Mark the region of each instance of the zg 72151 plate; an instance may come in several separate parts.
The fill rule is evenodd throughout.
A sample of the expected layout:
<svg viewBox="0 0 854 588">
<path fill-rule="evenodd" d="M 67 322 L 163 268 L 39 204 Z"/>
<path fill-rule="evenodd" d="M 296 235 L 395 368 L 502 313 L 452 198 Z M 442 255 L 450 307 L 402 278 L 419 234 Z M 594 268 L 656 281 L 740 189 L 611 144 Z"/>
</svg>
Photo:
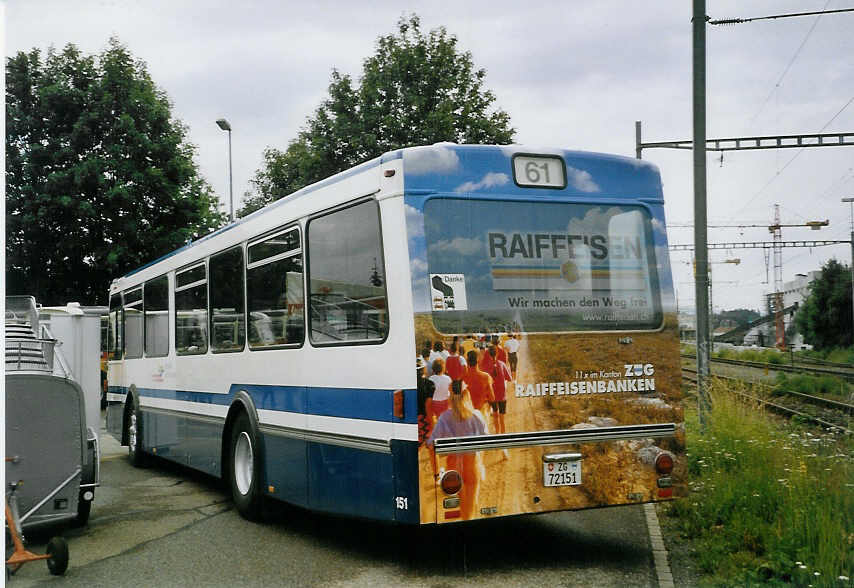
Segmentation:
<svg viewBox="0 0 854 588">
<path fill-rule="evenodd" d="M 581 454 L 573 453 L 568 454 L 559 454 L 545 455 L 543 458 L 543 484 L 547 487 L 580 485 L 582 482 Z"/>
</svg>

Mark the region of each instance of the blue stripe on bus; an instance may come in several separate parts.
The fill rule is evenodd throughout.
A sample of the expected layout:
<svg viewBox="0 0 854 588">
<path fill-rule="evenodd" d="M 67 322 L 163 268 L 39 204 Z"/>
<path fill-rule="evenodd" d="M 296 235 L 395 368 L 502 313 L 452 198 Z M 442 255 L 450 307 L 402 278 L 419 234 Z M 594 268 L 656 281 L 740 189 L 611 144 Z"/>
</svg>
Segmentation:
<svg viewBox="0 0 854 588">
<path fill-rule="evenodd" d="M 316 387 L 249 385 L 232 384 L 228 394 L 147 388 L 138 388 L 140 396 L 227 406 L 231 404 L 236 393 L 240 390 L 246 391 L 251 397 L 257 409 L 293 412 L 314 415 L 413 424 L 417 423 L 417 390 L 404 390 L 404 419 L 398 419 L 393 416 L 393 390 L 383 389 L 340 388 Z M 120 387 L 110 387 L 110 391 L 125 394 L 127 389 Z"/>
</svg>

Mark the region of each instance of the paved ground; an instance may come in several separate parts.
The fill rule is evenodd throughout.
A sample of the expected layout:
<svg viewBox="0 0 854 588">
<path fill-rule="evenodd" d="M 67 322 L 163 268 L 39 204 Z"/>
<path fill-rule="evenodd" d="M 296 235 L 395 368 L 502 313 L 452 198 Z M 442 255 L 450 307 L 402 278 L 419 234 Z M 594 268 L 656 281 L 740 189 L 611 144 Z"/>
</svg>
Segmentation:
<svg viewBox="0 0 854 588">
<path fill-rule="evenodd" d="M 265 586 L 278 585 L 313 586 L 612 586 L 657 586 L 653 558 L 642 506 L 503 519 L 419 529 L 399 528 L 385 524 L 319 515 L 283 505 L 272 505 L 265 524 L 252 524 L 239 517 L 218 481 L 160 461 L 148 469 L 133 469 L 124 458 L 126 451 L 103 432 L 102 487 L 98 490 L 89 525 L 83 529 L 59 530 L 69 541 L 72 560 L 65 578 L 51 577 L 42 562 L 28 564 L 9 582 L 10 586 L 60 585 L 65 586 Z M 30 549 L 40 553 L 50 535 L 30 537 Z"/>
</svg>

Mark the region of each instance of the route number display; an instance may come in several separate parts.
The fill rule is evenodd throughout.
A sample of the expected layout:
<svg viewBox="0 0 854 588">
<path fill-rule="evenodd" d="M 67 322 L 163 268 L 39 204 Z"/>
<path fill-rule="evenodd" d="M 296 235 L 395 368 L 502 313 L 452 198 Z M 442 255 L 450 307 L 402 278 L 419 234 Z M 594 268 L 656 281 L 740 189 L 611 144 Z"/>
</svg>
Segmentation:
<svg viewBox="0 0 854 588">
<path fill-rule="evenodd" d="M 555 188 L 560 189 L 566 187 L 566 180 L 564 166 L 562 159 L 557 157 L 541 156 L 517 155 L 513 160 L 515 182 L 521 186 Z"/>
</svg>

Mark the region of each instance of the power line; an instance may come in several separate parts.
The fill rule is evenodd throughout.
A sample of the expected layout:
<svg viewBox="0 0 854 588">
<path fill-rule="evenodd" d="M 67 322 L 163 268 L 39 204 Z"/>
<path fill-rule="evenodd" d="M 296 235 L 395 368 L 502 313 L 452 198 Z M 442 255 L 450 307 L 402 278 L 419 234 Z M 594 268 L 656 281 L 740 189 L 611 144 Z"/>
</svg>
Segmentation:
<svg viewBox="0 0 854 588">
<path fill-rule="evenodd" d="M 771 241 L 754 241 L 750 242 L 710 243 L 706 245 L 708 249 L 771 249 L 775 246 L 775 242 Z M 851 243 L 851 240 L 801 240 L 799 241 L 785 241 L 780 243 L 780 246 L 786 248 L 795 247 L 810 248 Z M 695 248 L 693 244 L 672 244 L 667 247 L 671 251 L 691 251 Z"/>
<path fill-rule="evenodd" d="M 790 60 L 772 89 L 768 95 L 760 106 L 758 111 L 751 118 L 747 124 L 751 124 L 760 114 L 776 90 L 779 88 L 782 81 L 812 34 L 821 18 L 821 13 L 815 20 L 798 48 Z M 828 0 L 823 9 L 825 10 L 832 0 Z"/>
<path fill-rule="evenodd" d="M 732 224 L 710 225 L 705 225 L 709 228 L 763 228 L 767 229 L 769 226 L 768 222 L 760 223 L 750 224 Z M 693 228 L 694 224 L 684 223 L 668 223 L 667 228 Z M 781 227 L 800 227 L 805 225 L 802 222 L 797 224 L 782 224 Z"/>
<path fill-rule="evenodd" d="M 746 18 L 736 18 L 713 20 L 707 22 L 712 25 L 728 25 L 739 24 L 763 20 L 769 20 L 793 17 L 809 16 L 838 13 L 853 12 L 854 8 L 845 8 L 841 9 L 826 10 L 785 14 Z"/>
<path fill-rule="evenodd" d="M 736 212 L 736 216 L 740 212 L 748 208 L 755 200 L 761 194 L 776 180 L 789 165 L 803 153 L 804 149 L 803 146 L 787 163 L 770 178 L 762 188 L 751 197 L 745 205 Z M 846 103 L 818 132 L 820 135 L 854 100 L 854 96 L 852 96 Z"/>
<path fill-rule="evenodd" d="M 824 199 L 833 193 L 832 192 L 846 183 L 854 179 L 854 167 L 847 170 L 838 178 L 833 182 L 820 194 L 815 199 Z"/>
</svg>

